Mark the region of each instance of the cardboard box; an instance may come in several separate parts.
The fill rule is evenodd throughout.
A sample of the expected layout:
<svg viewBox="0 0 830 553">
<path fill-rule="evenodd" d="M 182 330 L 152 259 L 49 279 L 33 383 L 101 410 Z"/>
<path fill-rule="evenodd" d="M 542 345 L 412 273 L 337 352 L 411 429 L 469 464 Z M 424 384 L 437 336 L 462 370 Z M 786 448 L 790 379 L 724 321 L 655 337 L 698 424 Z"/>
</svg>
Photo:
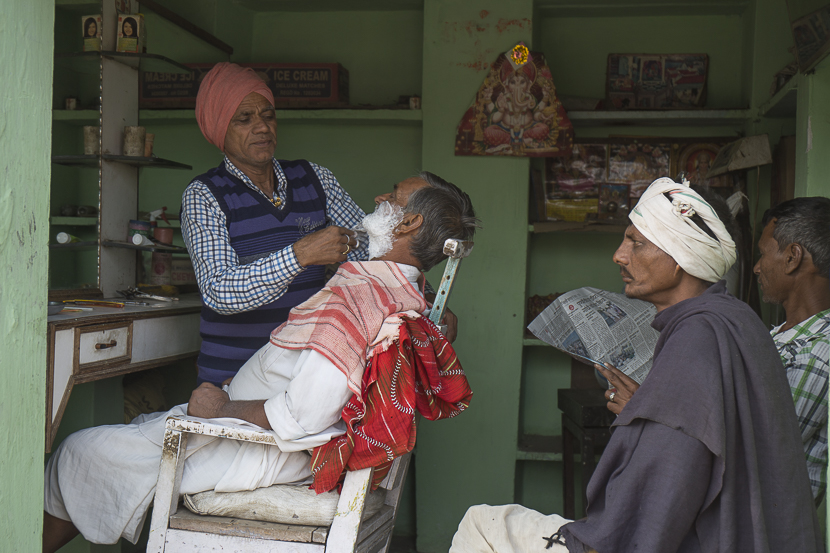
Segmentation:
<svg viewBox="0 0 830 553">
<path fill-rule="evenodd" d="M 86 15 L 81 17 L 83 44 L 83 51 L 101 51 L 101 36 L 102 18 L 101 14 L 95 14 L 93 15 Z"/>
<path fill-rule="evenodd" d="M 144 18 L 142 14 L 118 14 L 118 31 L 116 48 L 116 52 L 142 53 L 146 51 L 146 40 L 144 22 Z"/>
<path fill-rule="evenodd" d="M 286 108 L 319 108 L 346 107 L 349 103 L 349 72 L 338 63 L 250 63 L 240 65 L 253 68 L 273 92 L 277 109 Z M 139 105 L 142 109 L 167 108 L 194 108 L 199 86 L 204 76 L 216 64 L 210 63 L 185 64 L 192 69 L 191 75 L 171 73 L 145 72 L 141 74 Z"/>
<path fill-rule="evenodd" d="M 173 285 L 177 285 L 198 284 L 190 258 L 173 258 L 171 266 L 171 281 Z"/>
</svg>

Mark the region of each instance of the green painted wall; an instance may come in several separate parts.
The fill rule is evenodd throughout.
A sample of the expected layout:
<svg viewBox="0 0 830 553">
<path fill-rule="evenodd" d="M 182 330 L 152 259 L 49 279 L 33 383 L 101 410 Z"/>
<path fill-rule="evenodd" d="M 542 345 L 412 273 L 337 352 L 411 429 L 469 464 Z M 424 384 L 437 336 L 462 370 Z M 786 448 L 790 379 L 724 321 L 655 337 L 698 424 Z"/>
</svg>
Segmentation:
<svg viewBox="0 0 830 553">
<path fill-rule="evenodd" d="M 0 390 L 0 470 L 0 542 L 6 551 L 37 551 L 41 546 L 43 471 L 41 461 L 44 444 L 48 212 L 50 167 L 49 153 L 51 125 L 50 109 L 52 93 L 53 5 L 48 1 L 10 0 L 3 5 L 3 16 L 0 20 L 0 65 L 4 77 L 0 83 L 0 157 L 3 161 L 3 175 L 0 181 L 0 263 L 4 268 L 0 295 L 0 369 L 4 382 Z"/>
<path fill-rule="evenodd" d="M 741 16 L 700 16 L 571 17 L 544 17 L 541 22 L 541 45 L 535 44 L 546 54 L 559 94 L 604 99 L 607 56 L 611 53 L 705 53 L 709 55 L 709 72 L 706 107 L 726 109 L 744 107 L 747 102 L 742 98 L 741 71 L 743 60 Z"/>
<path fill-rule="evenodd" d="M 468 192 L 485 227 L 477 235 L 475 251 L 463 265 L 450 305 L 460 318 L 460 334 L 455 346 L 475 394 L 469 411 L 454 419 L 420 426 L 416 458 L 417 550 L 428 553 L 446 550 L 461 518 L 470 505 L 481 503 L 501 504 L 513 502 L 520 386 L 527 240 L 528 158 L 455 157 L 453 148 L 457 123 L 472 101 L 492 61 L 519 41 L 531 44 L 533 6 L 530 0 L 492 0 L 473 3 L 462 0 L 426 0 L 424 5 L 423 166 L 452 181 Z"/>
</svg>

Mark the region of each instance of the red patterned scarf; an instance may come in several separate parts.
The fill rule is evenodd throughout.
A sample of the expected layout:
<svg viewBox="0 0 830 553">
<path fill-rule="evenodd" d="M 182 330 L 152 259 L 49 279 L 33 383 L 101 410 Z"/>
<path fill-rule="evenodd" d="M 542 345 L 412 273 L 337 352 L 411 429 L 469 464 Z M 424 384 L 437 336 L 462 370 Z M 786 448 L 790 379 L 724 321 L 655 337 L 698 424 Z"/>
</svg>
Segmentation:
<svg viewBox="0 0 830 553">
<path fill-rule="evenodd" d="M 370 343 L 377 335 L 385 318 L 394 313 L 412 310 L 421 313 L 428 307 L 424 299 L 393 262 L 378 261 L 344 263 L 321 291 L 291 310 L 287 321 L 272 332 L 270 340 L 274 345 L 291 350 L 312 349 L 325 356 L 347 376 L 349 388 L 359 396 Z"/>
<path fill-rule="evenodd" d="M 375 353 L 369 360 L 362 383 L 362 397 L 353 396 L 342 411 L 341 417 L 347 426 L 346 434 L 314 449 L 311 464 L 314 481 L 311 487 L 320 493 L 333 489 L 341 482 L 346 470 L 352 471 L 375 466 L 372 489 L 376 488 L 388 472 L 394 459 L 412 450 L 416 440 L 415 410 L 429 420 L 454 417 L 469 406 L 472 392 L 452 346 L 429 319 L 420 316 L 415 319 L 404 317 L 397 340 L 385 351 Z"/>
</svg>

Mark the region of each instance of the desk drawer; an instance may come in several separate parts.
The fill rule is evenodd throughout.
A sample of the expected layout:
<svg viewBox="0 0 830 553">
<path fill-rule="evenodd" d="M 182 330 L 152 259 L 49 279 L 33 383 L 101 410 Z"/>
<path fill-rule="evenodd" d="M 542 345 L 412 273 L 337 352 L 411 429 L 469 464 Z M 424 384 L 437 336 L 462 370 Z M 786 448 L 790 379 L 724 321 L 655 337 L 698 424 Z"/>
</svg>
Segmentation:
<svg viewBox="0 0 830 553">
<path fill-rule="evenodd" d="M 100 369 L 101 365 L 129 362 L 131 358 L 132 342 L 132 321 L 126 321 L 118 323 L 85 326 L 76 328 L 76 345 L 75 349 L 77 373 L 82 373 Z"/>
</svg>

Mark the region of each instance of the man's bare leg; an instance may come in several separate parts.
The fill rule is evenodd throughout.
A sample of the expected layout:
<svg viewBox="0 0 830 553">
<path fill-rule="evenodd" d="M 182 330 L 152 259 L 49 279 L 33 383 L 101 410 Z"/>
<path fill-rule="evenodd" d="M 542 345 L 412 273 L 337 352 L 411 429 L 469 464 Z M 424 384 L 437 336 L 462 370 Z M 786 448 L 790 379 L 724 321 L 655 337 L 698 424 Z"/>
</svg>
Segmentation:
<svg viewBox="0 0 830 553">
<path fill-rule="evenodd" d="M 61 519 L 53 516 L 44 511 L 43 548 L 43 553 L 53 553 L 73 539 L 79 532 L 72 522 Z"/>
</svg>

